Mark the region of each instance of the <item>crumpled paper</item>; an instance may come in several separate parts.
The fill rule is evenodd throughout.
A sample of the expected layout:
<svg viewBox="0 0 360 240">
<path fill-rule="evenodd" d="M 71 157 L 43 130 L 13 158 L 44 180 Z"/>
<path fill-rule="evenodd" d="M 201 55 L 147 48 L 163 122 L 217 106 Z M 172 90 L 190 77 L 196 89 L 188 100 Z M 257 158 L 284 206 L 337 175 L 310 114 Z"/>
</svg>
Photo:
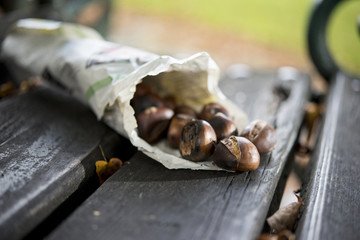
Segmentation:
<svg viewBox="0 0 360 240">
<path fill-rule="evenodd" d="M 209 161 L 201 162 L 192 162 L 181 158 L 179 150 L 170 148 L 165 139 L 154 145 L 150 145 L 138 136 L 137 125 L 133 109 L 130 105 L 130 101 L 133 97 L 137 85 L 143 81 L 151 81 L 151 85 L 159 95 L 174 95 L 178 103 L 190 105 L 199 111 L 204 104 L 211 102 L 218 102 L 226 107 L 230 112 L 239 131 L 245 128 L 247 121 L 246 114 L 225 97 L 218 87 L 219 73 L 219 68 L 206 52 L 197 53 L 187 58 L 179 59 L 168 56 L 162 56 L 134 48 L 106 41 L 94 30 L 83 26 L 49 20 L 33 19 L 22 19 L 17 22 L 9 32 L 2 45 L 2 57 L 34 75 L 41 75 L 45 73 L 69 91 L 81 101 L 89 105 L 99 120 L 103 121 L 120 134 L 130 139 L 131 143 L 147 155 L 170 169 L 181 169 L 222 170 Z"/>
</svg>

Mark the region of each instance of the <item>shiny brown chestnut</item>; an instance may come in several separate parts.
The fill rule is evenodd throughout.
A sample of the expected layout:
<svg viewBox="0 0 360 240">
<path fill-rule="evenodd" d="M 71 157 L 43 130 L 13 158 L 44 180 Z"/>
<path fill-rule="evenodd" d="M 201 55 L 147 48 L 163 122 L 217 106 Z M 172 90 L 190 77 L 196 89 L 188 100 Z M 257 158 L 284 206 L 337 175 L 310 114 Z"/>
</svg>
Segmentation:
<svg viewBox="0 0 360 240">
<path fill-rule="evenodd" d="M 175 114 L 185 114 L 191 116 L 196 119 L 197 117 L 197 113 L 192 107 L 185 105 L 179 105 L 181 106 L 176 106 L 174 110 Z"/>
<path fill-rule="evenodd" d="M 141 83 L 137 85 L 136 86 L 136 90 L 134 94 L 134 97 L 136 97 L 140 96 L 145 95 L 152 92 L 152 90 L 147 86 L 142 83 Z"/>
<path fill-rule="evenodd" d="M 259 165 L 260 161 L 260 156 L 255 145 L 245 138 L 241 137 L 234 136 L 230 136 L 230 137 L 222 140 L 218 143 L 212 156 L 213 162 L 219 167 L 227 170 L 234 171 L 251 171 L 257 169 Z"/>
<path fill-rule="evenodd" d="M 139 136 L 150 144 L 158 142 L 165 134 L 170 121 L 174 114 L 173 110 L 167 108 L 163 108 L 151 107 L 140 113 L 137 117 L 138 128 Z"/>
<path fill-rule="evenodd" d="M 196 162 L 205 160 L 211 156 L 214 150 L 217 141 L 215 132 L 209 123 L 203 120 L 195 120 L 189 122 L 184 126 L 181 134 L 180 141 L 179 149 L 182 157 L 188 160 Z"/>
<path fill-rule="evenodd" d="M 264 154 L 269 152 L 273 150 L 275 147 L 277 139 L 275 129 L 269 124 L 265 121 L 261 120 L 256 120 L 252 122 L 241 132 L 240 136 L 244 137 L 250 140 L 257 148 L 260 154 Z"/>
<path fill-rule="evenodd" d="M 163 96 L 163 101 L 166 107 L 173 109 L 176 107 L 176 98 L 172 95 L 168 95 L 164 97 Z"/>
<path fill-rule="evenodd" d="M 186 124 L 194 119 L 193 117 L 185 114 L 176 114 L 172 119 L 170 123 L 169 128 L 167 134 L 167 138 L 169 145 L 173 148 L 178 148 L 180 143 L 180 136 L 183 128 Z"/>
<path fill-rule="evenodd" d="M 199 118 L 205 120 L 205 121 L 209 121 L 216 113 L 221 112 L 225 115 L 228 116 L 229 116 L 229 112 L 225 107 L 218 103 L 209 103 L 204 105 L 199 115 Z"/>
<path fill-rule="evenodd" d="M 133 108 L 135 112 L 135 116 L 139 115 L 142 112 L 151 107 L 157 107 L 159 108 L 166 107 L 166 105 L 163 99 L 156 94 L 155 94 L 151 92 L 143 92 L 145 93 L 137 94 L 136 94 L 130 103 Z"/>
<path fill-rule="evenodd" d="M 218 142 L 223 139 L 229 137 L 233 135 L 238 135 L 238 131 L 237 128 L 232 120 L 221 112 L 217 112 L 210 120 L 209 123 L 213 128 L 215 131 L 217 138 L 217 140 Z"/>
</svg>

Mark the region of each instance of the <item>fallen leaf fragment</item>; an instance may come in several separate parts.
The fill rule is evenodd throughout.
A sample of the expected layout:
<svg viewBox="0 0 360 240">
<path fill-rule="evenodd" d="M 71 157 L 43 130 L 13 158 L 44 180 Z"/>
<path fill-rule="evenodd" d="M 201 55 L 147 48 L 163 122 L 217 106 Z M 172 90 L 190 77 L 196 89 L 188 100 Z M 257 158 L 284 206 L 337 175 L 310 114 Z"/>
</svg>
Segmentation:
<svg viewBox="0 0 360 240">
<path fill-rule="evenodd" d="M 7 82 L 0 85 L 0 98 L 4 98 L 12 95 L 15 93 L 15 88 L 13 83 L 11 82 Z"/>
<path fill-rule="evenodd" d="M 107 161 L 99 160 L 101 161 L 96 161 L 95 165 L 96 167 L 96 172 L 99 179 L 100 184 L 101 184 L 106 180 L 103 180 L 103 177 L 107 167 L 108 163 Z"/>
<path fill-rule="evenodd" d="M 278 240 L 278 236 L 275 234 L 263 233 L 265 234 L 261 234 L 258 239 L 259 240 Z"/>
<path fill-rule="evenodd" d="M 261 234 L 258 240 L 295 240 L 295 234 L 288 230 L 284 230 L 277 234 L 271 234 L 267 233 Z"/>
<path fill-rule="evenodd" d="M 267 217 L 267 222 L 271 229 L 272 234 L 273 233 L 279 233 L 284 230 L 288 230 L 292 231 L 294 228 L 300 209 L 303 204 L 301 197 L 296 194 L 294 195 L 298 198 L 298 202 L 294 202 L 282 208 L 281 208 L 268 218 Z"/>
<path fill-rule="evenodd" d="M 3 98 L 20 94 L 24 93 L 31 89 L 41 85 L 43 82 L 42 78 L 40 77 L 33 77 L 26 80 L 21 81 L 20 85 L 18 87 L 13 83 L 9 81 L 0 85 L 0 99 Z"/>
<path fill-rule="evenodd" d="M 295 240 L 295 235 L 292 231 L 288 230 L 285 230 L 281 231 L 281 232 L 277 234 L 279 240 Z"/>
<path fill-rule="evenodd" d="M 96 172 L 98 176 L 100 184 L 104 183 L 105 181 L 119 169 L 122 167 L 123 163 L 119 158 L 111 158 L 109 162 L 102 160 L 98 161 L 97 160 L 95 164 L 96 168 Z"/>
<path fill-rule="evenodd" d="M 43 84 L 43 79 L 40 77 L 33 77 L 26 80 L 21 81 L 19 88 L 19 92 L 22 93 L 23 93 L 31 89 L 39 86 Z"/>
<path fill-rule="evenodd" d="M 119 169 L 123 166 L 123 162 L 118 158 L 111 158 L 108 163 L 108 161 L 100 144 L 99 147 L 104 160 L 100 160 L 95 162 L 96 170 L 96 172 L 98 176 L 100 184 L 104 183 L 106 179 L 107 179 L 112 175 Z"/>
</svg>

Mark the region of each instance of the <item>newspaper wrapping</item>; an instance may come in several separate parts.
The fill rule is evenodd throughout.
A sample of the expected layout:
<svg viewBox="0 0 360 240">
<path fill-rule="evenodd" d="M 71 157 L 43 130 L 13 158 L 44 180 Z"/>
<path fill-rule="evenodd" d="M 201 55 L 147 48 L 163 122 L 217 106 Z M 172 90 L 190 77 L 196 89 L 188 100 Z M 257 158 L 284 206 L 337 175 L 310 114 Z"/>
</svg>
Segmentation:
<svg viewBox="0 0 360 240">
<path fill-rule="evenodd" d="M 199 111 L 204 104 L 211 102 L 218 102 L 228 109 L 239 131 L 243 130 L 247 123 L 247 117 L 245 113 L 226 98 L 218 87 L 219 73 L 219 68 L 206 52 L 201 52 L 183 59 L 178 59 L 168 56 L 162 56 L 134 48 L 106 41 L 93 29 L 74 24 L 40 19 L 23 19 L 18 21 L 8 33 L 2 45 L 2 58 L 13 63 L 18 67 L 25 69 L 33 75 L 43 75 L 45 71 L 52 76 L 74 96 L 91 108 L 98 118 L 120 134 L 130 139 L 131 143 L 147 155 L 171 169 L 222 170 L 209 161 L 199 162 L 192 162 L 182 158 L 178 150 L 170 148 L 165 139 L 152 146 L 138 136 L 136 120 L 130 102 L 134 95 L 137 85 L 143 81 L 151 81 L 150 85 L 160 95 L 171 95 L 175 97 L 177 103 L 189 105 Z"/>
</svg>

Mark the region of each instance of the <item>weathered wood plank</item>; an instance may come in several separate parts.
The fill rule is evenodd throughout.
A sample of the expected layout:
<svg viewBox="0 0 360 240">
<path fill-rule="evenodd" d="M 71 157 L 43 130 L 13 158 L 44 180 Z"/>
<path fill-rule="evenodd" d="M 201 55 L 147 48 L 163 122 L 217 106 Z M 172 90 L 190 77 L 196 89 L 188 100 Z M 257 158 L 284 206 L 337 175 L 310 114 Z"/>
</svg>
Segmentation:
<svg viewBox="0 0 360 240">
<path fill-rule="evenodd" d="M 278 97 L 273 94 L 273 86 L 278 83 L 276 74 L 253 74 L 249 79 L 226 79 L 220 82 L 220 86 L 229 97 L 249 114 L 251 120 L 257 118 L 265 119 L 271 122 L 276 126 L 278 137 L 277 149 L 270 154 L 262 156 L 260 167 L 255 171 L 251 172 L 235 173 L 208 171 L 174 170 L 168 170 L 158 163 L 138 152 L 131 160 L 131 164 L 122 168 L 106 182 L 89 198 L 61 225 L 47 239 L 119 239 L 256 239 L 261 232 L 274 192 L 288 156 L 294 144 L 302 119 L 304 105 L 309 95 L 309 80 L 304 76 L 298 76 L 296 80 L 281 83 L 289 86 L 291 92 L 288 98 L 279 104 Z"/>
<path fill-rule="evenodd" d="M 106 153 L 114 152 L 115 148 L 121 141 L 120 137 L 97 120 L 89 109 L 67 95 L 49 87 L 40 87 L 25 94 L 1 100 L 0 105 L 0 220 L 0 239 L 20 239 L 28 233 L 81 186 L 95 176 L 95 161 L 102 158 L 97 146 L 102 142 Z M 97 186 L 87 186 L 95 190 Z"/>
<path fill-rule="evenodd" d="M 360 233 L 359 223 L 360 221 L 360 188 L 359 184 L 360 180 L 360 130 L 359 126 L 360 116 L 360 89 L 359 80 L 352 79 L 340 74 L 332 82 L 331 89 L 328 96 L 327 106 L 327 110 L 320 139 L 316 146 L 316 150 L 312 158 L 311 172 L 304 186 L 303 192 L 305 204 L 304 210 L 296 233 L 298 239 L 359 239 Z"/>
</svg>

